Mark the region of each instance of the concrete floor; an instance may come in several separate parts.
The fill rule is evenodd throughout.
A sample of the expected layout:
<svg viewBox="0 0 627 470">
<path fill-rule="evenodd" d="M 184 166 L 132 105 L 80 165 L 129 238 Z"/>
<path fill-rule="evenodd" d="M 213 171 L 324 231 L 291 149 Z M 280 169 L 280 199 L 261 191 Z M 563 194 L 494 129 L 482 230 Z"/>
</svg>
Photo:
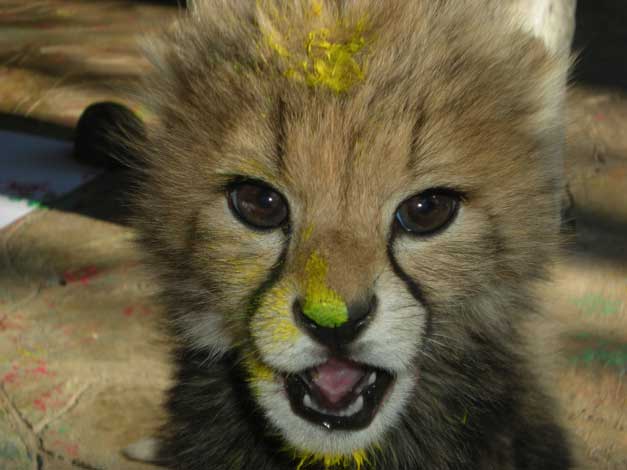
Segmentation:
<svg viewBox="0 0 627 470">
<path fill-rule="evenodd" d="M 37 211 L 0 233 L 0 468 L 10 470 L 84 468 L 131 469 L 150 468 L 123 459 L 118 451 L 132 441 L 152 433 L 162 417 L 160 402 L 168 382 L 167 343 L 159 328 L 160 309 L 151 301 L 152 283 L 133 244 L 133 233 L 125 224 L 125 191 L 133 174 L 122 170 L 107 173 L 91 185 L 57 202 L 53 209 Z M 563 406 L 566 423 L 580 439 L 579 447 L 591 460 L 593 469 L 627 470 L 627 216 L 627 60 L 627 8 L 622 0 L 580 1 L 576 46 L 583 49 L 569 101 L 568 153 L 566 159 L 569 249 L 555 270 L 555 281 L 542 292 L 552 316 L 529 326 L 539 343 L 555 346 L 560 357 L 551 383 Z M 139 28 L 148 31 L 170 20 L 176 9 L 141 2 L 74 0 L 41 0 L 25 2 L 14 0 L 0 6 L 0 113 L 0 125 L 68 136 L 83 106 L 93 101 L 118 95 L 105 82 L 123 83 L 141 70 L 131 45 Z"/>
</svg>

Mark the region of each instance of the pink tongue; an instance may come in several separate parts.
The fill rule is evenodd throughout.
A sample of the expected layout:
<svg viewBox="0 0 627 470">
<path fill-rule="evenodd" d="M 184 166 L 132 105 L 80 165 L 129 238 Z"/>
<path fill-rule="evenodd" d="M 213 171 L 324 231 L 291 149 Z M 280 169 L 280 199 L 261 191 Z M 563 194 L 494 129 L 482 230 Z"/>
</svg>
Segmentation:
<svg viewBox="0 0 627 470">
<path fill-rule="evenodd" d="M 312 380 L 326 400 L 335 405 L 339 402 L 351 392 L 364 375 L 364 370 L 356 364 L 345 360 L 332 358 L 325 363 L 317 367 L 312 374 Z"/>
</svg>

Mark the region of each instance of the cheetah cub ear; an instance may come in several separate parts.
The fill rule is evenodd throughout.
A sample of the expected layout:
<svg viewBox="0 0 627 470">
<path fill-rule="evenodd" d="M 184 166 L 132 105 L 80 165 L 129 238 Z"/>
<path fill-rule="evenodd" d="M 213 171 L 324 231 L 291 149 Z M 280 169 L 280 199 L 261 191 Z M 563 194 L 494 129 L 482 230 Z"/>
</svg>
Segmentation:
<svg viewBox="0 0 627 470">
<path fill-rule="evenodd" d="M 576 0 L 503 0 L 495 3 L 497 11 L 501 9 L 505 9 L 504 13 L 514 26 L 520 27 L 543 41 L 546 47 L 552 54 L 569 56 L 575 28 Z"/>
<path fill-rule="evenodd" d="M 540 110 L 532 124 L 535 129 L 541 132 L 545 130 L 557 131 L 562 133 L 565 122 L 564 104 L 567 86 L 568 73 L 572 64 L 571 49 L 575 28 L 575 17 L 577 0 L 489 0 L 486 10 L 490 16 L 489 21 L 503 25 L 512 30 L 521 30 L 530 34 L 542 42 L 548 54 L 548 61 L 551 65 L 543 69 L 542 86 L 538 87 L 536 95 L 541 102 Z M 549 138 L 556 142 L 561 141 L 553 135 Z"/>
</svg>

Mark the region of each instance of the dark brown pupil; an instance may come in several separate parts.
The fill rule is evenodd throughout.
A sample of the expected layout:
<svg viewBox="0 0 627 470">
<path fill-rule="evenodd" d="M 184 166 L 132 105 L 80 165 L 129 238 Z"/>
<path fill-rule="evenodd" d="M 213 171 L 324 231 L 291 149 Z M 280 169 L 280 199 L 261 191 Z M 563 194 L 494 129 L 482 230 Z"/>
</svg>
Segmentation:
<svg viewBox="0 0 627 470">
<path fill-rule="evenodd" d="M 451 219 L 455 212 L 457 205 L 457 200 L 451 195 L 434 192 L 426 192 L 415 196 L 402 203 L 397 212 L 397 219 L 400 224 L 406 231 L 418 234 L 426 234 L 434 231 L 446 224 Z"/>
<path fill-rule="evenodd" d="M 247 223 L 256 227 L 263 228 L 270 228 L 279 226 L 283 223 L 287 215 L 287 208 L 283 198 L 280 194 L 271 188 L 261 184 L 247 183 L 243 183 L 233 188 L 230 194 L 231 203 L 235 211 L 240 218 Z"/>
</svg>

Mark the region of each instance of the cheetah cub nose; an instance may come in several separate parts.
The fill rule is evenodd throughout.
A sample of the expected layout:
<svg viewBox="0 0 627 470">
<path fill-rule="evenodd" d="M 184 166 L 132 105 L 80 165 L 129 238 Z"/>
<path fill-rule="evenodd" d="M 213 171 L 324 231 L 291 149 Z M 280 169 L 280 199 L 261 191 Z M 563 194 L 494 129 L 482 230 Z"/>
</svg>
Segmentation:
<svg viewBox="0 0 627 470">
<path fill-rule="evenodd" d="M 355 340 L 367 327 L 375 313 L 378 299 L 373 295 L 370 299 L 358 301 L 347 305 L 345 315 L 335 315 L 335 306 L 317 305 L 315 309 L 303 307 L 303 302 L 297 299 L 292 306 L 293 314 L 298 326 L 313 339 L 319 343 L 333 350 L 341 349 Z"/>
</svg>

